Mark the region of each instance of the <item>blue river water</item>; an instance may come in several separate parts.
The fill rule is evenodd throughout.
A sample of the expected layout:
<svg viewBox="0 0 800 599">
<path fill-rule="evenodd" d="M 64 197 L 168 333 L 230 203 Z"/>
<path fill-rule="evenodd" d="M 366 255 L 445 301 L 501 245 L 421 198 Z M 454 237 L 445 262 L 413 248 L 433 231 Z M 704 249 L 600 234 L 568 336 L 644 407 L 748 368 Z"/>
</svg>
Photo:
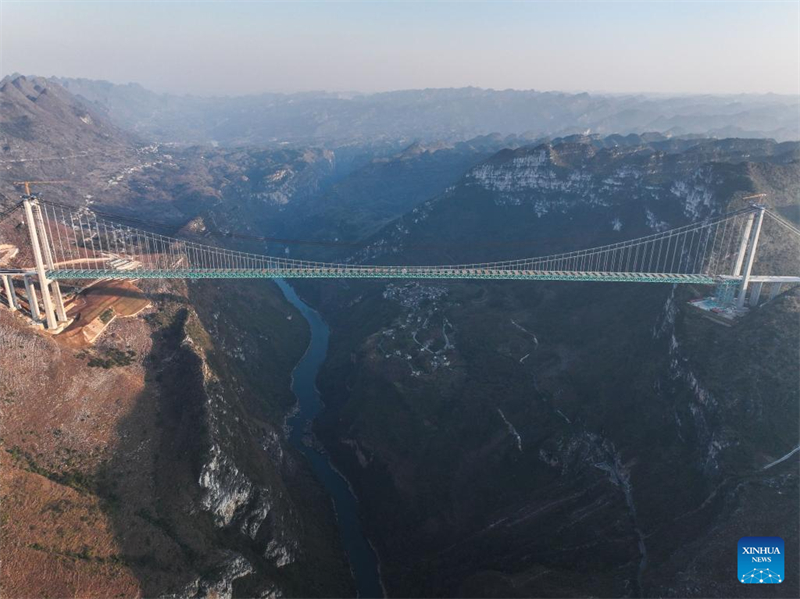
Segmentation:
<svg viewBox="0 0 800 599">
<path fill-rule="evenodd" d="M 290 285 L 283 280 L 276 280 L 286 299 L 296 307 L 309 324 L 311 333 L 310 344 L 304 355 L 293 370 L 292 389 L 298 401 L 298 412 L 287 421 L 291 428 L 289 442 L 308 459 L 315 475 L 333 500 L 341 542 L 349 560 L 354 576 L 359 597 L 366 599 L 382 598 L 384 595 L 380 579 L 379 564 L 375 553 L 363 533 L 358 514 L 358 502 L 345 479 L 332 466 L 328 457 L 303 442 L 303 437 L 310 429 L 311 423 L 321 410 L 323 406 L 316 384 L 317 374 L 326 357 L 330 330 L 320 315 L 301 300 Z"/>
</svg>

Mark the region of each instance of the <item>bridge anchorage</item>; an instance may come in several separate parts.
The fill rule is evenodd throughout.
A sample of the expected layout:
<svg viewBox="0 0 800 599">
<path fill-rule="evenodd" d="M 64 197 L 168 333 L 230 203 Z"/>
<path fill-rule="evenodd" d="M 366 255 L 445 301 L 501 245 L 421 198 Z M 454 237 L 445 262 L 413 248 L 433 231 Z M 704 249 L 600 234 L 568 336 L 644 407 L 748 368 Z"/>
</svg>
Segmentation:
<svg viewBox="0 0 800 599">
<path fill-rule="evenodd" d="M 69 323 L 59 282 L 77 284 L 88 281 L 163 278 L 362 278 L 544 280 L 717 285 L 717 292 L 698 308 L 735 314 L 760 303 L 764 284 L 770 287 L 769 299 L 776 297 L 784 285 L 800 283 L 800 229 L 763 205 L 754 205 L 699 222 L 619 243 L 537 257 L 475 264 L 386 266 L 307 261 L 235 251 L 130 227 L 91 210 L 41 201 L 36 196 L 26 195 L 17 207 L 22 209 L 30 248 L 18 248 L 0 242 L 0 270 L 8 309 L 19 310 L 26 304 L 31 318 L 56 333 Z M 787 246 L 794 259 L 785 261 Z M 15 284 L 21 282 L 24 292 Z"/>
</svg>

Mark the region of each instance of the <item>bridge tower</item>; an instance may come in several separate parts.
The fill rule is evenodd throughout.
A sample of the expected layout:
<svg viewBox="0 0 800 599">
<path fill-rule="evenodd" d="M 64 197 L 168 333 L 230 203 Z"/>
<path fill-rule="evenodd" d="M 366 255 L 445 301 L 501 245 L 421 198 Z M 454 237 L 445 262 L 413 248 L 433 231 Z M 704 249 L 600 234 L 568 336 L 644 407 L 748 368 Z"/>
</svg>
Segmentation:
<svg viewBox="0 0 800 599">
<path fill-rule="evenodd" d="M 44 308 L 44 314 L 48 330 L 56 330 L 60 323 L 66 322 L 67 318 L 62 296 L 58 282 L 47 280 L 46 269 L 54 269 L 53 259 L 41 209 L 36 198 L 30 195 L 26 195 L 23 200 L 24 211 L 35 262 L 36 275 L 38 279 Z M 36 319 L 38 310 L 35 299 L 35 291 L 32 292 L 32 286 L 27 276 L 26 283 L 30 299 L 32 297 L 31 308 L 32 316 Z"/>
<path fill-rule="evenodd" d="M 752 268 L 755 258 L 765 211 L 765 205 L 758 205 L 757 212 L 751 213 L 744 230 L 733 274 L 735 276 L 742 276 L 736 301 L 737 308 L 743 308 L 745 303 L 746 295 L 750 280 Z"/>
<path fill-rule="evenodd" d="M 36 201 L 32 206 L 37 225 L 40 240 L 42 243 L 42 250 L 45 261 L 49 270 L 54 270 L 54 262 L 50 242 L 46 228 L 42 211 L 40 204 Z M 59 323 L 63 323 L 67 321 L 67 317 L 59 282 L 55 280 L 49 281 L 51 289 L 51 294 L 54 300 L 57 319 Z"/>
</svg>

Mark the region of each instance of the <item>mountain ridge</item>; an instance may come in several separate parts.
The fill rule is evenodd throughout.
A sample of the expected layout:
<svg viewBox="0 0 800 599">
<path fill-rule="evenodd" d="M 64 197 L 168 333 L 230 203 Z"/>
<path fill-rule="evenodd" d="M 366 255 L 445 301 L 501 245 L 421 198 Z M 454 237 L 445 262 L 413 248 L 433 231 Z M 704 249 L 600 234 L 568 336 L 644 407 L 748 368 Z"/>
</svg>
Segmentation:
<svg viewBox="0 0 800 599">
<path fill-rule="evenodd" d="M 800 128 L 795 120 L 800 97 L 767 95 L 653 97 L 641 95 L 599 95 L 527 90 L 488 90 L 477 88 L 456 88 L 394 91 L 372 94 L 278 93 L 233 97 L 205 97 L 179 96 L 149 92 L 140 86 L 116 86 L 107 82 L 56 78 L 65 88 L 93 103 L 105 107 L 112 118 L 134 130 L 156 137 L 171 135 L 170 141 L 213 142 L 230 145 L 290 143 L 343 143 L 371 139 L 461 140 L 494 132 L 542 137 L 591 131 L 608 134 L 654 131 L 676 135 L 699 133 L 709 136 L 774 137 L 779 140 L 800 139 Z"/>
</svg>

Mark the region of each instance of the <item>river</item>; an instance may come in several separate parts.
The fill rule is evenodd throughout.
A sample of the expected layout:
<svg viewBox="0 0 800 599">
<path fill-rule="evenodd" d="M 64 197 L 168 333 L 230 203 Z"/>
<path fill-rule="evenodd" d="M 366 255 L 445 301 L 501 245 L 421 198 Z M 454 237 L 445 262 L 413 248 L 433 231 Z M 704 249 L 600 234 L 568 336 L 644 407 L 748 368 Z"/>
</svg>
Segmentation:
<svg viewBox="0 0 800 599">
<path fill-rule="evenodd" d="M 305 353 L 293 370 L 292 377 L 292 390 L 298 401 L 298 412 L 287 420 L 291 430 L 289 437 L 290 444 L 308 458 L 315 475 L 330 496 L 334 505 L 341 542 L 349 560 L 356 584 L 358 596 L 364 599 L 384 597 L 377 557 L 362 531 L 358 513 L 358 502 L 344 477 L 333 468 L 328 457 L 302 441 L 323 406 L 316 384 L 317 374 L 326 357 L 330 330 L 320 315 L 299 298 L 292 287 L 283 280 L 276 280 L 286 299 L 296 307 L 309 324 L 311 334 L 310 343 Z"/>
</svg>

